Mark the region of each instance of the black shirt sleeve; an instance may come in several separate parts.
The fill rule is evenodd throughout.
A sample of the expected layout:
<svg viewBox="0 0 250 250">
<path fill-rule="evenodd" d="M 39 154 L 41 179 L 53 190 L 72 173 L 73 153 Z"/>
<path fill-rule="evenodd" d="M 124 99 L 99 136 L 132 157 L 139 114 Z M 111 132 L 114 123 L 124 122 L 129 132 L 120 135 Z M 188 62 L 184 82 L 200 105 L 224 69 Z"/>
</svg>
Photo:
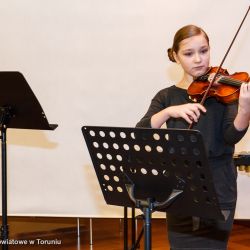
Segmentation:
<svg viewBox="0 0 250 250">
<path fill-rule="evenodd" d="M 167 107 L 167 103 L 166 105 L 167 99 L 167 94 L 166 96 L 167 89 L 163 89 L 156 94 L 152 100 L 147 112 L 146 113 L 142 118 L 136 125 L 136 127 L 140 127 L 151 128 L 151 117 L 162 110 Z"/>
<path fill-rule="evenodd" d="M 238 105 L 237 103 L 233 103 L 231 104 L 227 104 L 226 107 L 223 122 L 224 139 L 227 144 L 233 145 L 239 142 L 243 137 L 247 131 L 248 129 L 248 127 L 245 129 L 241 131 L 237 130 L 234 125 L 234 120 L 237 114 L 238 110 Z"/>
</svg>

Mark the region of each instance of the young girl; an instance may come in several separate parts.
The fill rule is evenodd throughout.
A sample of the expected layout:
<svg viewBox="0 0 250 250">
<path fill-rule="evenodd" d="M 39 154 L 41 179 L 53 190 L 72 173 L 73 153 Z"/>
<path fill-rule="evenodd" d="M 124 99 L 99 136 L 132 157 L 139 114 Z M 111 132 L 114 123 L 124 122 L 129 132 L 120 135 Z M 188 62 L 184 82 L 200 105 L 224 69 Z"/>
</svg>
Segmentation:
<svg viewBox="0 0 250 250">
<path fill-rule="evenodd" d="M 155 95 L 147 112 L 137 125 L 137 127 L 143 127 L 160 128 L 165 122 L 168 128 L 176 128 L 187 129 L 189 124 L 193 124 L 193 129 L 199 130 L 202 134 L 208 150 L 209 163 L 213 176 L 213 180 L 221 209 L 228 212 L 229 216 L 226 221 L 215 220 L 191 217 L 179 217 L 172 214 L 167 214 L 168 234 L 169 241 L 172 250 L 211 249 L 217 250 L 227 249 L 228 238 L 232 228 L 237 196 L 236 180 L 237 174 L 233 161 L 234 146 L 243 137 L 247 130 L 250 118 L 250 84 L 246 83 L 241 84 L 239 101 L 229 104 L 223 104 L 213 97 L 208 98 L 203 105 L 191 101 L 187 93 L 188 88 L 195 78 L 206 73 L 209 69 L 210 53 L 209 39 L 206 33 L 199 27 L 192 25 L 187 25 L 176 32 L 174 39 L 172 48 L 168 50 L 168 55 L 170 60 L 180 65 L 183 70 L 183 75 L 180 81 L 174 85 L 161 90 Z"/>
</svg>

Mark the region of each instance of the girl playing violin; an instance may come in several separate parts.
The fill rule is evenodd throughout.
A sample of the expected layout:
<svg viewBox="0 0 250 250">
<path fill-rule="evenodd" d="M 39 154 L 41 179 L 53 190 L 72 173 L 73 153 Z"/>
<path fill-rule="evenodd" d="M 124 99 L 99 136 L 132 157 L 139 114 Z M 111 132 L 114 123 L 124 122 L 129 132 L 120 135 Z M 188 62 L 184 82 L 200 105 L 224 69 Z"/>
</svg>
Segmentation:
<svg viewBox="0 0 250 250">
<path fill-rule="evenodd" d="M 161 90 L 155 95 L 147 112 L 141 120 L 137 123 L 137 127 L 143 127 L 160 128 L 165 122 L 168 128 L 174 128 L 187 129 L 190 124 L 193 124 L 193 129 L 199 130 L 202 134 L 208 151 L 209 163 L 212 172 L 214 184 L 219 203 L 221 209 L 229 213 L 228 218 L 224 221 L 190 217 L 180 217 L 173 214 L 167 214 L 168 235 L 171 249 L 176 250 L 184 249 L 189 250 L 227 249 L 228 239 L 232 228 L 237 196 L 237 189 L 236 184 L 237 172 L 233 162 L 234 146 L 245 134 L 248 128 L 250 117 L 250 84 L 244 83 L 241 85 L 239 99 L 233 103 L 227 104 L 221 103 L 215 98 L 207 98 L 203 105 L 193 102 L 189 97 L 187 93 L 187 89 L 194 79 L 206 73 L 209 67 L 210 55 L 210 50 L 209 39 L 206 33 L 200 28 L 194 25 L 187 25 L 178 30 L 175 35 L 172 48 L 168 50 L 168 55 L 170 60 L 180 65 L 183 70 L 183 75 L 180 81 L 174 85 Z"/>
</svg>

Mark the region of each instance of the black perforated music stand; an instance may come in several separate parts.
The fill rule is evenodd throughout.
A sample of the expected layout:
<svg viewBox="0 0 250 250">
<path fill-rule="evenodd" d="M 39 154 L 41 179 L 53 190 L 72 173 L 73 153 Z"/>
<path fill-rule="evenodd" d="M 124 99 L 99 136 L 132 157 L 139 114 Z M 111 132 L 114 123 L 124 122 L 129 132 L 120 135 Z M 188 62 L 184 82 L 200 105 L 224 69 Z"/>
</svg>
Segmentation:
<svg viewBox="0 0 250 250">
<path fill-rule="evenodd" d="M 186 215 L 210 218 L 225 219 L 219 207 L 211 175 L 201 134 L 197 130 L 165 129 L 129 128 L 84 126 L 82 130 L 100 185 L 105 200 L 107 204 L 127 207 L 134 207 L 139 208 L 144 212 L 145 245 L 145 249 L 151 249 L 151 213 L 154 211 L 165 211 L 179 215 Z"/>
<path fill-rule="evenodd" d="M 7 157 L 6 142 L 7 128 L 26 129 L 49 130 L 53 130 L 58 126 L 54 124 L 49 124 L 46 117 L 40 104 L 27 82 L 23 75 L 19 72 L 0 72 L 0 121 L 1 139 L 2 161 L 2 218 L 1 237 L 3 241 L 2 244 L 2 249 L 8 249 L 8 235 L 7 198 Z"/>
</svg>

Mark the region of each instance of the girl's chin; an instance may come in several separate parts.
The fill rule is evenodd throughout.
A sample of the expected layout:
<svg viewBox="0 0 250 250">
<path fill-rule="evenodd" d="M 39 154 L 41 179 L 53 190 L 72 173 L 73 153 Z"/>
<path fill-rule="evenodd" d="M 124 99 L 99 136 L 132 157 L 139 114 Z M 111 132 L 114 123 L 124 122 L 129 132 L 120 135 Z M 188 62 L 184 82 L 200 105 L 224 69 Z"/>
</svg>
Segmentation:
<svg viewBox="0 0 250 250">
<path fill-rule="evenodd" d="M 208 69 L 206 68 L 197 68 L 199 69 L 194 69 L 192 73 L 192 76 L 196 78 L 205 74 L 206 74 L 206 73 Z"/>
</svg>

